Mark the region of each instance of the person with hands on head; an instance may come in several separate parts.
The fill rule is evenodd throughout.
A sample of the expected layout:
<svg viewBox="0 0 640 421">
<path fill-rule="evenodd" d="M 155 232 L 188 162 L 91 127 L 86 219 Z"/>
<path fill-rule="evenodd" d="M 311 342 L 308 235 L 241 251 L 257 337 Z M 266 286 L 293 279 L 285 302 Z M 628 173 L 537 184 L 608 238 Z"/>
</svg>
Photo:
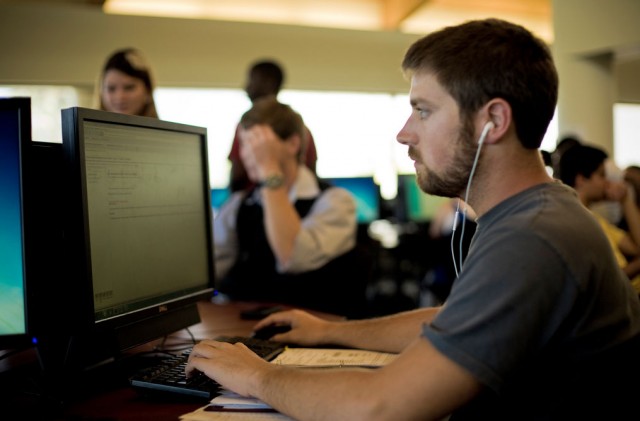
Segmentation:
<svg viewBox="0 0 640 421">
<path fill-rule="evenodd" d="M 285 266 L 289 261 L 292 255 L 295 239 L 301 227 L 301 220 L 295 209 L 288 200 L 288 191 L 284 188 L 272 188 L 276 187 L 284 187 L 286 170 L 281 167 L 280 163 L 286 161 L 287 148 L 291 149 L 295 147 L 293 142 L 282 142 L 270 126 L 258 124 L 248 129 L 243 129 L 240 134 L 241 138 L 241 157 L 246 166 L 250 179 L 263 181 L 271 186 L 261 190 L 265 206 L 265 227 L 272 251 L 280 265 Z"/>
<path fill-rule="evenodd" d="M 300 420 L 443 420 L 470 420 L 628 419 L 637 413 L 634 388 L 627 387 L 640 376 L 640 302 L 615 260 L 603 231 L 572 189 L 549 177 L 538 149 L 557 106 L 558 77 L 549 48 L 524 27 L 499 19 L 476 20 L 435 31 L 413 43 L 401 64 L 411 82 L 409 97 L 412 111 L 397 138 L 414 161 L 418 184 L 426 193 L 463 199 L 477 215 L 477 229 L 446 302 L 442 306 L 421 308 L 378 318 L 327 322 L 300 311 L 276 312 L 257 324 L 256 329 L 270 323 L 288 323 L 292 329 L 271 339 L 308 345 L 328 344 L 400 353 L 391 363 L 376 369 L 345 368 L 325 370 L 280 366 L 260 360 L 242 346 L 205 341 L 194 346 L 186 370 L 188 374 L 199 370 L 233 391 L 262 400 L 280 412 Z"/>
<path fill-rule="evenodd" d="M 301 161 L 304 148 L 304 126 L 301 116 L 288 106 L 271 97 L 257 100 L 251 109 L 242 116 L 240 136 L 240 155 L 250 178 L 256 185 L 250 190 L 234 192 L 220 210 L 214 221 L 214 249 L 217 288 L 222 296 L 235 300 L 273 302 L 355 317 L 355 311 L 364 308 L 365 289 L 352 274 L 357 267 L 356 240 L 357 226 L 355 200 L 347 190 L 321 182 Z"/>
</svg>

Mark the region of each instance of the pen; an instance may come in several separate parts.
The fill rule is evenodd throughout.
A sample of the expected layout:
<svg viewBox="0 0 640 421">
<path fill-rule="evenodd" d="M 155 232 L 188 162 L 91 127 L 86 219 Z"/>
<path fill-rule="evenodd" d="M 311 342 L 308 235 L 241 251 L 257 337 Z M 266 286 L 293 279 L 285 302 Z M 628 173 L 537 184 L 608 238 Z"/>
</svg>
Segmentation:
<svg viewBox="0 0 640 421">
<path fill-rule="evenodd" d="M 219 405 L 209 405 L 205 408 L 205 412 L 245 412 L 268 413 L 273 413 L 277 412 L 274 408 L 237 408 L 227 407 Z"/>
</svg>

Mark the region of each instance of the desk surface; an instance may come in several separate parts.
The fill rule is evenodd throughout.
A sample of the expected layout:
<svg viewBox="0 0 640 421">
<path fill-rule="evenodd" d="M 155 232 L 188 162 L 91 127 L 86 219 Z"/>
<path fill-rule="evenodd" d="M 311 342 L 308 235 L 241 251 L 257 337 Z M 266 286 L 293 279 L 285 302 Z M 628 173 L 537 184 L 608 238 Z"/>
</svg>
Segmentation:
<svg viewBox="0 0 640 421">
<path fill-rule="evenodd" d="M 97 420 L 139 421 L 148 420 L 158 421 L 169 420 L 176 421 L 180 415 L 193 411 L 205 404 L 201 402 L 170 401 L 166 399 L 152 399 L 141 395 L 126 383 L 126 378 L 120 378 L 116 381 L 103 381 L 102 376 L 95 379 L 74 399 L 65 404 L 49 403 L 27 393 L 18 386 L 14 389 L 8 382 L 12 381 L 12 374 L 19 376 L 21 371 L 28 372 L 38 366 L 34 350 L 30 349 L 5 361 L 0 386 L 0 406 L 3 414 L 13 413 L 18 415 L 15 419 L 70 420 L 86 421 Z M 209 338 L 224 335 L 233 335 L 248 336 L 256 321 L 240 319 L 240 312 L 255 307 L 257 303 L 235 302 L 224 304 L 215 304 L 207 302 L 198 305 L 202 322 L 189 328 L 192 335 L 197 339 Z M 169 346 L 172 342 L 179 343 L 192 339 L 188 331 L 182 330 L 172 335 L 165 344 Z M 132 354 L 153 350 L 158 341 L 136 348 Z M 323 315 L 332 318 L 337 316 Z M 8 408 L 14 409 L 9 413 Z"/>
</svg>

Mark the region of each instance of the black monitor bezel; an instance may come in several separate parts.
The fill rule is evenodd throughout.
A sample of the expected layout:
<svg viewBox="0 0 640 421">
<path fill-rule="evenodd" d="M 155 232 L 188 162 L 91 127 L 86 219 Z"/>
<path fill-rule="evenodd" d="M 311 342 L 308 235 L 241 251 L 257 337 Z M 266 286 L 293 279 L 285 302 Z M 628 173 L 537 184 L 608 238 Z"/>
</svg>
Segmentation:
<svg viewBox="0 0 640 421">
<path fill-rule="evenodd" d="M 114 329 L 125 328 L 157 318 L 179 313 L 186 307 L 195 306 L 197 302 L 210 299 L 214 290 L 214 273 L 212 217 L 210 202 L 210 187 L 206 128 L 161 120 L 153 118 L 127 115 L 79 107 L 62 110 L 63 152 L 65 175 L 68 191 L 68 209 L 65 216 L 65 251 L 78 258 L 70 267 L 70 277 L 77 292 L 75 307 L 79 305 L 77 322 L 73 322 L 73 328 L 83 334 L 91 335 L 98 332 L 110 335 Z M 206 216 L 209 282 L 201 290 L 161 302 L 120 315 L 95 322 L 89 243 L 86 194 L 85 182 L 86 176 L 82 163 L 84 158 L 83 151 L 84 124 L 88 121 L 93 121 L 124 126 L 129 126 L 196 134 L 201 138 L 203 177 L 203 196 Z M 122 350 L 156 338 L 150 337 L 119 345 Z M 175 324 L 172 331 L 165 334 L 175 332 Z"/>
<path fill-rule="evenodd" d="M 0 335 L 0 350 L 19 349 L 30 347 L 32 341 L 30 324 L 31 314 L 31 308 L 29 300 L 29 284 L 30 268 L 29 251 L 28 224 L 26 215 L 25 196 L 26 192 L 25 181 L 29 169 L 28 160 L 28 156 L 31 139 L 31 99 L 28 97 L 6 97 L 0 99 L 0 111 L 16 111 L 18 114 L 18 139 L 20 183 L 20 204 L 22 225 L 23 289 L 25 308 L 25 332 L 13 334 Z"/>
</svg>

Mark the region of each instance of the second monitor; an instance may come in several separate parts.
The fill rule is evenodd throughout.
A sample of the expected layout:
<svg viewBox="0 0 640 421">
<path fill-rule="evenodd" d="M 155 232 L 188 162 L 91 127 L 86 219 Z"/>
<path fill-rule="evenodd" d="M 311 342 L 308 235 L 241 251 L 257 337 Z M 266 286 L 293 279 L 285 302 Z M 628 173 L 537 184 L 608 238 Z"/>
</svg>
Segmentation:
<svg viewBox="0 0 640 421">
<path fill-rule="evenodd" d="M 359 224 L 368 224 L 380 218 L 380 187 L 375 181 L 373 177 L 363 176 L 361 177 L 342 177 L 324 178 L 324 180 L 331 184 L 348 190 L 353 196 L 356 202 L 357 220 Z"/>
</svg>

